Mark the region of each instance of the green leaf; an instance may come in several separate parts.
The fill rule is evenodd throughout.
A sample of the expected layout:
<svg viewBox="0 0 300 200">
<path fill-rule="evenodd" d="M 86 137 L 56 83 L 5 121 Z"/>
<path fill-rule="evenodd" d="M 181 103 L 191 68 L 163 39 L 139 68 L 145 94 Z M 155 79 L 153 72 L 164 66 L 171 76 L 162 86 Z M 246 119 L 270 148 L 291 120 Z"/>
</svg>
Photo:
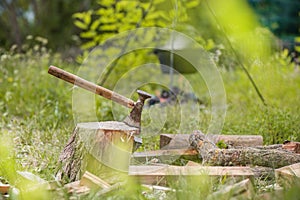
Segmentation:
<svg viewBox="0 0 300 200">
<path fill-rule="evenodd" d="M 116 31 L 117 30 L 117 26 L 114 24 L 110 25 L 103 25 L 99 27 L 99 30 L 104 31 Z"/>
<path fill-rule="evenodd" d="M 100 5 L 107 7 L 111 7 L 115 2 L 115 0 L 99 0 L 96 2 Z"/>
<path fill-rule="evenodd" d="M 106 16 L 115 14 L 114 13 L 114 9 L 112 8 L 102 8 L 98 9 L 95 13 L 95 14 L 100 15 L 105 15 Z"/>
<path fill-rule="evenodd" d="M 151 3 L 145 2 L 143 3 L 142 1 L 140 4 L 140 7 L 144 9 L 145 10 L 147 10 L 149 8 L 150 4 Z"/>
<path fill-rule="evenodd" d="M 186 8 L 190 8 L 188 9 L 193 8 L 194 8 L 198 6 L 199 5 L 199 1 L 197 0 L 198 1 L 192 0 L 194 1 L 187 1 L 185 4 Z"/>
<path fill-rule="evenodd" d="M 87 42 L 82 45 L 81 46 L 82 49 L 86 50 L 96 46 L 98 44 L 94 41 L 90 41 L 88 42 Z"/>
<path fill-rule="evenodd" d="M 99 26 L 101 22 L 98 18 L 97 20 L 95 20 L 92 24 L 90 28 L 92 30 L 96 30 Z"/>
<path fill-rule="evenodd" d="M 148 15 L 146 17 L 147 20 L 154 20 L 161 17 L 161 16 L 160 12 L 154 12 L 152 13 L 148 13 Z"/>
<path fill-rule="evenodd" d="M 73 18 L 82 19 L 84 18 L 85 13 L 76 13 L 72 15 Z"/>
<path fill-rule="evenodd" d="M 74 23 L 74 25 L 81 29 L 85 29 L 83 30 L 87 29 L 87 25 L 84 23 L 78 20 L 75 20 Z"/>
<path fill-rule="evenodd" d="M 89 25 L 91 22 L 91 17 L 92 11 L 87 11 L 89 12 L 86 12 L 83 18 L 84 23 L 87 25 Z"/>
<path fill-rule="evenodd" d="M 111 17 L 103 16 L 99 18 L 99 21 L 104 24 L 111 23 L 115 23 L 117 20 L 113 17 Z"/>
<path fill-rule="evenodd" d="M 159 11 L 159 16 L 160 14 L 161 19 L 164 19 L 169 21 L 171 19 L 169 15 L 168 15 L 164 12 L 163 11 Z"/>
<path fill-rule="evenodd" d="M 89 31 L 85 32 L 82 32 L 80 35 L 81 38 L 92 38 L 96 36 L 97 35 L 96 31 Z"/>
<path fill-rule="evenodd" d="M 164 0 L 153 0 L 153 4 L 155 5 L 160 4 L 164 2 Z"/>
</svg>

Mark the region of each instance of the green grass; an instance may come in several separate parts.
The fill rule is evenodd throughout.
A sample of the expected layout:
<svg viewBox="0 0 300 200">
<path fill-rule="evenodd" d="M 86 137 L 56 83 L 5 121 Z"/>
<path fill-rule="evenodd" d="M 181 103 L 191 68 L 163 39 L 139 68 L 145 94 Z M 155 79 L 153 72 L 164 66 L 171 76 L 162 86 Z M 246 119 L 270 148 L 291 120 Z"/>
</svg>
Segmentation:
<svg viewBox="0 0 300 200">
<path fill-rule="evenodd" d="M 4 142 L 1 147 L 7 149 L 10 161 L 0 165 L 0 176 L 14 185 L 12 178 L 15 170 L 29 171 L 47 180 L 53 180 L 56 171 L 58 156 L 64 145 L 67 141 L 75 125 L 73 121 L 72 108 L 72 86 L 47 74 L 47 69 L 50 64 L 59 66 L 66 70 L 76 73 L 78 65 L 62 62 L 59 56 L 44 50 L 40 49 L 36 51 L 28 51 L 24 54 L 17 54 L 10 52 L 1 52 L 0 57 L 0 111 L 2 115 L 0 121 L 0 136 L 2 141 L 6 138 L 11 139 L 11 146 L 6 147 Z M 258 134 L 263 136 L 265 144 L 281 143 L 285 140 L 293 140 L 300 141 L 300 78 L 299 71 L 295 70 L 293 65 L 288 61 L 289 57 L 283 52 L 275 54 L 269 63 L 263 66 L 251 66 L 250 72 L 265 98 L 268 106 L 263 106 L 246 77 L 241 71 L 221 71 L 226 89 L 228 108 L 222 134 Z M 140 150 L 158 149 L 158 132 L 171 133 L 190 133 L 195 129 L 200 129 L 205 133 L 210 122 L 211 113 L 209 103 L 199 111 L 199 123 L 194 115 L 190 115 L 194 108 L 187 104 L 184 109 L 180 107 L 155 108 L 145 109 L 143 116 L 144 125 L 151 124 L 151 114 L 157 121 L 158 127 L 150 127 L 143 133 L 144 143 Z M 109 103 L 104 101 L 97 106 L 98 121 L 113 119 Z M 190 196 L 198 187 L 192 188 L 184 183 L 173 184 L 175 188 L 186 188 L 185 192 L 169 195 L 179 199 Z M 142 189 L 138 187 L 134 190 L 127 188 L 122 194 L 128 193 L 128 198 L 140 197 Z M 204 190 L 207 192 L 213 191 L 215 185 L 203 183 L 209 188 L 200 188 L 200 191 Z M 161 124 L 160 117 L 166 117 L 166 122 Z M 182 116 L 184 120 L 183 126 L 179 129 Z M 115 194 L 116 200 L 120 195 Z M 5 155 L 1 149 L 1 156 Z M 201 194 L 207 196 L 208 192 Z M 151 195 L 145 199 L 151 199 Z"/>
</svg>

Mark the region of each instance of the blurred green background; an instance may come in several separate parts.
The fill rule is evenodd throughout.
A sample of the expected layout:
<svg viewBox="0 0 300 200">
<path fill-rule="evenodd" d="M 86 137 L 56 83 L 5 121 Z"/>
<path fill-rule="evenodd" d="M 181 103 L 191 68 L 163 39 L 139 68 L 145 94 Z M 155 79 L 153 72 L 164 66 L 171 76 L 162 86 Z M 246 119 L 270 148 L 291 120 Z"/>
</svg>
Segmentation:
<svg viewBox="0 0 300 200">
<path fill-rule="evenodd" d="M 25 170 L 35 173 L 47 180 L 53 180 L 57 167 L 58 156 L 68 139 L 74 127 L 72 107 L 72 86 L 47 75 L 48 65 L 55 65 L 75 74 L 91 49 L 107 39 L 125 31 L 143 27 L 151 27 L 172 28 L 189 36 L 199 43 L 212 57 L 222 77 L 226 91 L 227 111 L 222 134 L 258 134 L 264 136 L 264 144 L 274 144 L 289 140 L 300 141 L 300 82 L 299 55 L 300 2 L 291 0 L 251 0 L 247 1 L 237 0 L 222 2 L 215 0 L 180 0 L 176 1 L 162 0 L 119 1 L 109 0 L 1 0 L 0 5 L 0 73 L 0 141 L 10 141 L 0 143 L 0 149 L 5 148 L 8 152 L 0 151 L 0 177 L 13 183 L 16 170 Z M 178 127 L 183 117 L 186 123 L 179 132 L 188 134 L 197 128 L 205 132 L 209 126 L 212 114 L 210 96 L 203 80 L 194 75 L 183 75 L 190 82 L 198 83 L 202 93 L 198 97 L 203 101 L 199 109 L 199 116 L 196 120 L 190 113 L 194 113 L 193 103 L 177 106 L 157 107 L 146 109 L 143 115 L 143 125 L 151 122 L 150 114 L 160 120 L 159 113 L 163 112 L 168 118 L 159 131 L 165 133 L 179 133 Z M 123 75 L 134 67 L 149 62 L 160 63 L 153 51 L 141 50 L 126 55 L 112 64 L 112 73 L 108 73 L 106 81 L 101 81 L 105 87 L 112 89 Z M 115 120 L 110 102 L 100 97 L 96 97 L 96 112 L 99 121 Z M 139 151 L 159 148 L 158 135 L 151 135 L 151 130 L 147 133 L 143 133 L 144 142 Z M 163 88 L 155 84 L 143 85 L 145 90 L 153 94 Z M 249 78 L 249 74 L 263 97 L 267 106 L 263 104 Z M 151 75 L 168 79 L 168 75 L 163 76 L 161 71 L 153 71 Z M 140 71 L 139 77 L 146 80 L 149 75 Z M 112 54 L 116 51 L 113 46 L 107 50 L 107 55 Z M 174 84 L 180 84 L 181 80 L 176 78 Z M 122 114 L 116 118 L 120 120 L 126 115 Z M 131 80 L 127 84 L 132 84 L 139 80 Z M 128 112 L 117 107 L 121 113 Z"/>
</svg>

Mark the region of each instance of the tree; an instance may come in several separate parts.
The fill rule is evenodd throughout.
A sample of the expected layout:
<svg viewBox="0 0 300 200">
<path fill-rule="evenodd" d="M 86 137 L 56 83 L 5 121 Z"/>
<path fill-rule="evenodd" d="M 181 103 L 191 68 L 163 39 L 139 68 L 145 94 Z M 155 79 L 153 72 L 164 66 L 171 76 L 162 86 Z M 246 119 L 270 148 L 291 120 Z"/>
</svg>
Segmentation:
<svg viewBox="0 0 300 200">
<path fill-rule="evenodd" d="M 50 1 L 34 0 L 4 0 L 0 2 L 0 23 L 2 28 L 0 32 L 0 45 L 7 48 L 16 43 L 20 49 L 27 35 L 40 36 L 47 38 L 49 41 L 49 47 L 55 50 L 64 50 L 66 46 L 73 45 L 72 35 L 76 34 L 78 30 L 73 26 L 72 13 L 87 9 L 95 4 L 96 0 L 54 0 Z"/>
</svg>

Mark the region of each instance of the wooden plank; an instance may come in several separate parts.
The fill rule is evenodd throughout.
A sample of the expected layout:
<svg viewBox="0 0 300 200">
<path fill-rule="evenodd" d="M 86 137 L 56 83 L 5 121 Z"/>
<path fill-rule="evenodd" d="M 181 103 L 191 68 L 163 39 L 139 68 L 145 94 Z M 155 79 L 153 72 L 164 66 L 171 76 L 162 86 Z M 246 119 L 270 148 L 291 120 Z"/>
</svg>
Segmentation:
<svg viewBox="0 0 300 200">
<path fill-rule="evenodd" d="M 296 164 L 291 165 L 280 168 L 275 170 L 275 176 L 278 183 L 282 185 L 289 185 L 293 184 L 293 182 L 297 180 L 300 181 L 300 163 L 296 163 Z"/>
<path fill-rule="evenodd" d="M 259 135 L 214 135 L 213 139 L 216 143 L 220 141 L 223 141 L 224 143 L 233 147 L 250 147 L 259 146 L 263 145 L 263 137 Z M 161 134 L 160 137 L 160 148 L 163 149 L 174 149 L 187 148 L 191 145 L 190 144 L 189 140 L 190 134 Z"/>
<path fill-rule="evenodd" d="M 184 157 L 190 159 L 198 159 L 198 152 L 194 149 L 168 149 L 166 150 L 159 150 L 140 152 L 136 152 L 132 154 L 132 158 L 136 159 L 140 161 L 143 161 L 155 158 L 161 159 L 161 160 L 174 158 L 175 157 Z"/>
<path fill-rule="evenodd" d="M 194 149 L 171 149 L 169 150 L 157 150 L 141 152 L 136 152 L 131 155 L 135 158 L 146 157 L 156 157 L 165 156 L 169 156 L 176 155 L 174 156 L 181 155 L 187 155 L 185 156 L 192 155 L 198 155 L 198 152 Z"/>
<path fill-rule="evenodd" d="M 82 177 L 80 181 L 80 185 L 82 186 L 86 186 L 92 189 L 107 188 L 111 187 L 111 185 L 106 182 L 93 174 L 87 171 L 86 171 Z"/>
<path fill-rule="evenodd" d="M 129 176 L 138 178 L 139 181 L 143 184 L 148 184 L 153 185 L 157 184 L 162 185 L 167 185 L 167 178 L 177 178 L 187 176 L 200 176 L 207 175 L 211 177 L 220 177 L 224 176 L 231 177 L 235 177 L 252 178 L 254 174 L 249 167 L 231 167 L 209 166 L 178 166 L 166 165 L 156 166 L 143 165 L 139 166 L 129 166 Z"/>
</svg>

